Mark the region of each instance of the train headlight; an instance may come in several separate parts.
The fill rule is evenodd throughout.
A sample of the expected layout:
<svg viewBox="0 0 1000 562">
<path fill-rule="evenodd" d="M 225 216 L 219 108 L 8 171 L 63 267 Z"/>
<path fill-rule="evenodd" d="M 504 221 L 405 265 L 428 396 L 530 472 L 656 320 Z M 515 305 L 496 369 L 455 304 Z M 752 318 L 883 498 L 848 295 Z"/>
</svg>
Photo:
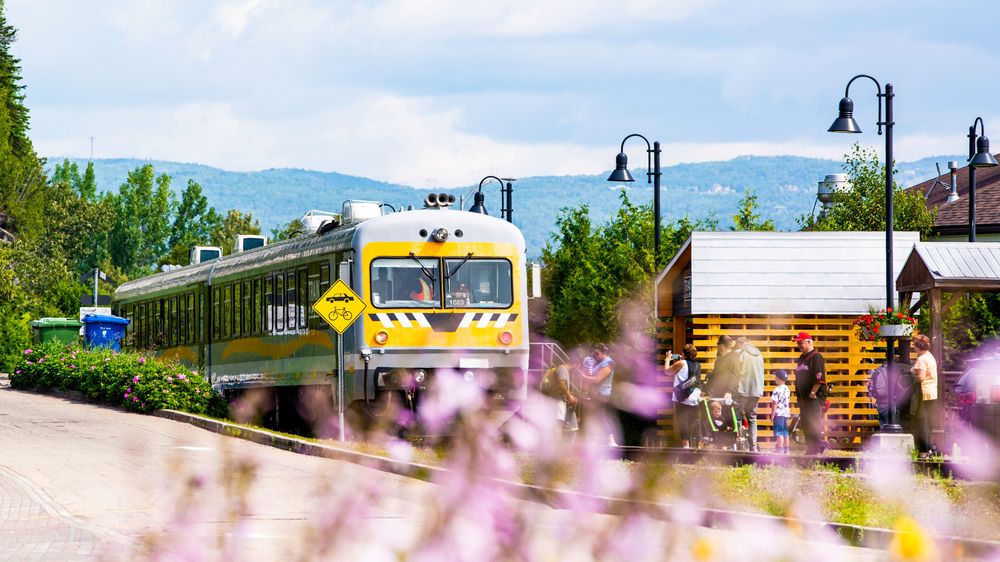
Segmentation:
<svg viewBox="0 0 1000 562">
<path fill-rule="evenodd" d="M 422 385 L 427 379 L 427 372 L 421 369 L 414 372 L 413 377 L 413 381 L 418 385 Z"/>
<path fill-rule="evenodd" d="M 463 375 L 464 380 L 467 382 L 471 382 L 475 379 L 475 374 L 471 371 L 466 371 Z"/>
<path fill-rule="evenodd" d="M 513 337 L 512 333 L 508 331 L 503 331 L 498 337 L 499 342 L 503 345 L 509 345 L 513 342 Z"/>
<path fill-rule="evenodd" d="M 437 242 L 445 242 L 448 238 L 449 232 L 445 227 L 440 227 L 435 229 L 432 233 L 432 238 Z"/>
<path fill-rule="evenodd" d="M 374 340 L 377 344 L 382 345 L 386 344 L 389 338 L 388 333 L 384 331 L 379 331 L 374 335 Z"/>
</svg>

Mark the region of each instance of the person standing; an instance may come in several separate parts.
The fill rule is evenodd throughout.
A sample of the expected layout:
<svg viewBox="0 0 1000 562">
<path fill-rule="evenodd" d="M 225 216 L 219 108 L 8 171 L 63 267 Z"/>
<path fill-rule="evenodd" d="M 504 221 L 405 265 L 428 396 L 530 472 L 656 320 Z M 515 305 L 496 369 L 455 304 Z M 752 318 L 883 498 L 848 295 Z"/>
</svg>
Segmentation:
<svg viewBox="0 0 1000 562">
<path fill-rule="evenodd" d="M 924 455 L 933 452 L 934 448 L 931 438 L 931 429 L 932 419 L 936 412 L 938 379 L 938 373 L 936 359 L 930 351 L 931 343 L 928 337 L 922 334 L 914 337 L 914 345 L 917 350 L 917 357 L 910 371 L 919 382 L 920 390 L 915 396 L 920 398 L 917 402 L 917 425 L 916 444 L 919 451 Z"/>
<path fill-rule="evenodd" d="M 744 337 L 740 337 L 735 341 L 739 360 L 739 377 L 736 392 L 738 403 L 743 416 L 747 421 L 749 432 L 750 447 L 752 451 L 758 451 L 757 434 L 757 407 L 760 399 L 763 395 L 764 377 L 764 362 L 760 351 Z"/>
<path fill-rule="evenodd" d="M 709 395 L 716 398 L 722 398 L 727 393 L 735 397 L 738 381 L 738 356 L 735 352 L 735 342 L 729 335 L 720 335 L 717 342 L 717 353 L 713 369 L 706 383 L 706 390 Z"/>
<path fill-rule="evenodd" d="M 799 332 L 794 339 L 800 352 L 800 357 L 796 360 L 795 379 L 795 390 L 800 410 L 800 419 L 807 447 L 807 454 L 822 454 L 821 431 L 826 379 L 825 368 L 825 359 L 814 347 L 814 343 L 810 334 L 806 332 Z"/>
<path fill-rule="evenodd" d="M 615 363 L 612 357 L 608 355 L 608 347 L 602 343 L 594 345 L 592 356 L 595 362 L 591 375 L 584 374 L 585 379 L 590 385 L 592 398 L 597 400 L 601 410 L 599 414 L 602 418 L 603 424 L 607 432 L 609 446 L 617 446 L 615 439 L 609 411 L 615 367 Z"/>
<path fill-rule="evenodd" d="M 700 365 L 697 361 L 697 348 L 691 344 L 686 344 L 683 349 L 683 356 L 668 352 L 666 372 L 673 375 L 673 396 L 674 418 L 683 448 L 689 448 L 695 422 L 700 391 L 698 387 L 700 383 Z"/>
<path fill-rule="evenodd" d="M 790 373 L 783 369 L 779 369 L 774 372 L 776 386 L 771 395 L 771 409 L 773 429 L 776 439 L 775 452 L 781 454 L 789 454 L 789 436 L 790 404 L 790 390 L 786 383 Z"/>
<path fill-rule="evenodd" d="M 558 385 L 556 398 L 557 402 L 557 419 L 562 422 L 564 433 L 574 432 L 578 430 L 577 412 L 578 398 L 575 394 L 573 385 L 571 379 L 571 368 L 565 361 L 556 367 L 555 374 L 556 380 Z"/>
</svg>

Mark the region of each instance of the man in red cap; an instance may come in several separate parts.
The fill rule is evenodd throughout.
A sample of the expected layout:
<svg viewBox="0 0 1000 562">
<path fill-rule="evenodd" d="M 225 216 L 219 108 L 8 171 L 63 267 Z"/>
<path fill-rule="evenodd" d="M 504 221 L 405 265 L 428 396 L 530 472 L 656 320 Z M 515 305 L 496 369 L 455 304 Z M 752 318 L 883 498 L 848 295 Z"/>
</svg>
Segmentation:
<svg viewBox="0 0 1000 562">
<path fill-rule="evenodd" d="M 812 336 L 806 332 L 799 332 L 794 339 L 801 354 L 796 362 L 795 377 L 795 388 L 800 410 L 800 417 L 807 446 L 807 454 L 821 454 L 823 450 L 821 442 L 821 429 L 826 380 L 825 375 L 825 358 L 814 348 Z"/>
</svg>

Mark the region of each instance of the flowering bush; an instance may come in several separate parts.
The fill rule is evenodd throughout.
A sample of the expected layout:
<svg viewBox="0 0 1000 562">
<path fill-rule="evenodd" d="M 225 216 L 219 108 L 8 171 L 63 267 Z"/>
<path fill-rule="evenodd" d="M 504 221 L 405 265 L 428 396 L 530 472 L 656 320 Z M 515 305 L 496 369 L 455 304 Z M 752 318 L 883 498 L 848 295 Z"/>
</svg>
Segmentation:
<svg viewBox="0 0 1000 562">
<path fill-rule="evenodd" d="M 157 409 L 172 409 L 224 417 L 228 411 L 225 402 L 211 387 L 203 377 L 177 364 L 148 359 L 133 353 L 117 353 L 110 350 L 86 350 L 79 347 L 59 344 L 43 344 L 37 347 L 25 349 L 11 376 L 11 387 L 19 388 L 55 389 L 77 391 L 88 398 L 146 414 Z"/>
<path fill-rule="evenodd" d="M 854 321 L 858 338 L 862 341 L 875 341 L 880 339 L 880 328 L 884 325 L 903 325 L 916 326 L 917 322 L 915 318 L 897 310 L 894 310 L 891 306 L 886 308 L 878 310 L 871 308 L 867 314 L 863 315 Z"/>
</svg>

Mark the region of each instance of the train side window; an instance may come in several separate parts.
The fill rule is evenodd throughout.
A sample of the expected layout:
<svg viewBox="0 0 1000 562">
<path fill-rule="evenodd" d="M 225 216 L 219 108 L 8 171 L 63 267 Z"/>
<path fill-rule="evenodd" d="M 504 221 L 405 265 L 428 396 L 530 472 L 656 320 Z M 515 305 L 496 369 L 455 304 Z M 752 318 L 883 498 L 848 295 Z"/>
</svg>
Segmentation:
<svg viewBox="0 0 1000 562">
<path fill-rule="evenodd" d="M 317 261 L 309 265 L 308 276 L 308 297 L 305 310 L 308 318 L 308 323 L 309 329 L 321 329 L 324 323 L 319 317 L 312 308 L 312 304 L 316 302 L 322 294 L 320 291 L 321 281 L 321 268 L 322 264 Z"/>
<path fill-rule="evenodd" d="M 233 318 L 232 331 L 233 337 L 240 337 L 242 332 L 242 294 L 240 281 L 233 284 L 233 297 L 232 301 L 233 313 Z"/>
<path fill-rule="evenodd" d="M 303 329 L 307 327 L 306 319 L 307 317 L 307 310 L 313 301 L 309 299 L 308 284 L 308 273 L 306 268 L 299 268 L 297 275 L 297 291 L 298 299 L 297 306 L 298 326 Z"/>
<path fill-rule="evenodd" d="M 297 304 L 296 281 L 295 271 L 290 270 L 286 272 L 285 288 L 286 292 L 286 329 L 291 330 L 296 329 L 296 310 Z"/>
<path fill-rule="evenodd" d="M 211 316 L 212 328 L 212 341 L 218 341 L 221 337 L 221 300 L 221 288 L 217 287 L 214 287 L 212 293 L 212 301 L 210 305 L 212 312 Z"/>
<path fill-rule="evenodd" d="M 181 305 L 180 296 L 176 296 L 170 298 L 172 307 L 171 320 L 171 328 L 170 339 L 172 345 L 177 345 L 181 343 L 180 335 L 181 311 L 180 303 Z"/>
<path fill-rule="evenodd" d="M 264 329 L 265 333 L 271 333 L 274 329 L 274 300 L 273 279 L 273 275 L 269 274 L 264 278 Z"/>
<path fill-rule="evenodd" d="M 166 347 L 170 347 L 175 343 L 174 338 L 174 327 L 175 323 L 174 318 L 176 312 L 175 305 L 177 300 L 173 297 L 168 297 L 165 302 L 165 335 L 166 333 L 165 342 Z"/>
<path fill-rule="evenodd" d="M 251 294 L 252 296 L 250 305 L 252 333 L 257 336 L 261 331 L 261 280 L 257 278 L 252 280 L 251 284 L 252 288 Z"/>
<path fill-rule="evenodd" d="M 226 340 L 232 337 L 232 315 L 233 314 L 232 303 L 233 287 L 230 283 L 223 288 L 222 310 L 222 339 Z"/>
<path fill-rule="evenodd" d="M 252 324 L 252 307 L 251 282 L 248 280 L 242 282 L 242 302 L 241 306 L 242 314 L 242 333 L 245 337 L 253 333 Z"/>
<path fill-rule="evenodd" d="M 275 299 L 275 315 L 274 319 L 275 323 L 275 331 L 281 332 L 285 329 L 284 319 L 285 313 L 284 272 L 278 272 L 275 276 L 275 287 L 274 291 Z"/>
</svg>

